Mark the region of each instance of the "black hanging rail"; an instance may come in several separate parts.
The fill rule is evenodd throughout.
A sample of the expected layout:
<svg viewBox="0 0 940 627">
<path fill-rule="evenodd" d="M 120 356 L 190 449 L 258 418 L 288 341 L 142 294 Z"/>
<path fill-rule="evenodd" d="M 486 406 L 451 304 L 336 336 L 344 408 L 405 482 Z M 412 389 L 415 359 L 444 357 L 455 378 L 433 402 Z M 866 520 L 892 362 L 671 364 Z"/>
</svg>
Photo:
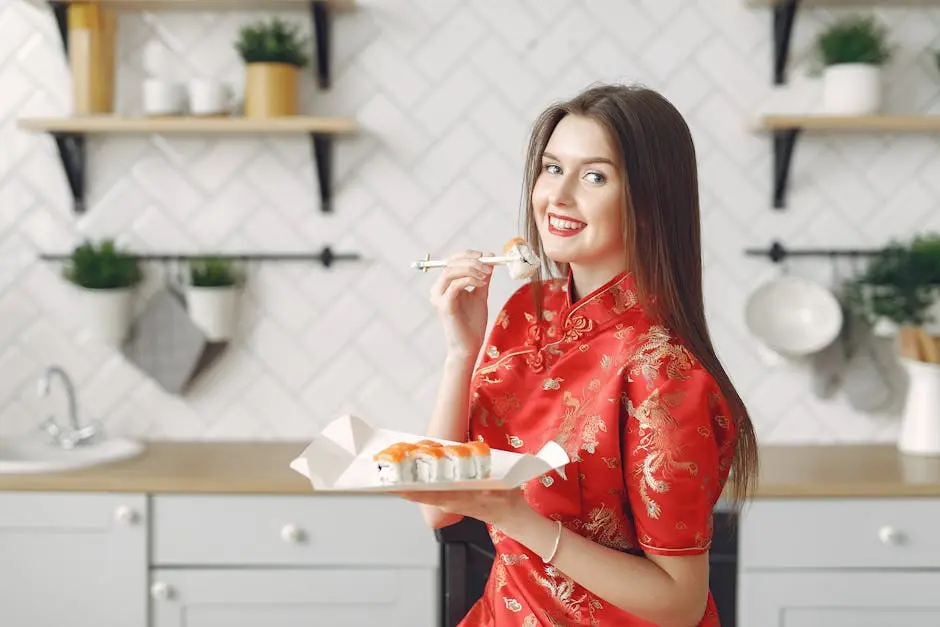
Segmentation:
<svg viewBox="0 0 940 627">
<path fill-rule="evenodd" d="M 829 258 L 844 257 L 869 257 L 881 253 L 882 249 L 825 249 L 821 248 L 787 249 L 779 241 L 774 241 L 770 247 L 765 249 L 746 249 L 744 255 L 766 257 L 775 263 L 779 263 L 788 257 L 825 257 Z"/>
<path fill-rule="evenodd" d="M 128 253 L 131 257 L 140 261 L 165 262 L 199 261 L 209 258 L 218 258 L 242 261 L 293 262 L 308 262 L 313 261 L 322 263 L 324 267 L 328 268 L 338 261 L 354 261 L 363 259 L 358 253 L 337 253 L 327 246 L 318 253 L 220 253 L 213 252 L 197 254 L 193 253 Z M 71 253 L 47 253 L 39 255 L 42 260 L 51 261 L 65 261 L 71 259 Z"/>
</svg>

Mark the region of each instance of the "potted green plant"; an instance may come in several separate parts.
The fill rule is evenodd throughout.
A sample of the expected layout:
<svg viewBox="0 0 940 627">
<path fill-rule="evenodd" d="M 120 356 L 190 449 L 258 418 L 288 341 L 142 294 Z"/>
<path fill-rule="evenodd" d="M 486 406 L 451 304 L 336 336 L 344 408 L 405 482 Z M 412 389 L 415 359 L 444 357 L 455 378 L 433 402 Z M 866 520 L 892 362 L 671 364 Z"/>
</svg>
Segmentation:
<svg viewBox="0 0 940 627">
<path fill-rule="evenodd" d="M 63 272 L 64 278 L 76 287 L 81 297 L 85 324 L 92 338 L 114 346 L 120 345 L 125 338 L 131 322 L 133 291 L 142 279 L 142 272 L 137 258 L 117 247 L 112 239 L 104 239 L 97 244 L 87 240 L 74 248 Z"/>
<path fill-rule="evenodd" d="M 189 265 L 190 272 L 186 300 L 189 313 L 194 323 L 203 331 L 207 340 L 215 342 L 230 340 L 233 335 L 237 322 L 237 314 L 240 290 L 244 277 L 235 267 L 231 259 L 220 257 L 210 257 L 191 261 Z"/>
<path fill-rule="evenodd" d="M 893 241 L 870 260 L 864 272 L 849 285 L 850 298 L 856 309 L 880 330 L 882 335 L 894 334 L 903 325 L 926 326 L 940 324 L 940 238 L 940 234 L 926 233 L 914 236 L 909 243 Z"/>
<path fill-rule="evenodd" d="M 262 117 L 291 116 L 297 114 L 299 94 L 299 70 L 308 64 L 309 58 L 306 51 L 307 39 L 300 36 L 298 27 L 276 17 L 267 22 L 261 21 L 241 27 L 235 47 L 246 66 L 244 114 L 248 117 Z"/>
<path fill-rule="evenodd" d="M 824 30 L 817 39 L 817 48 L 824 66 L 823 75 L 823 107 L 826 112 L 832 114 L 857 115 L 872 114 L 880 111 L 882 100 L 881 74 L 883 65 L 891 59 L 892 51 L 887 35 L 887 29 L 872 16 L 849 16 L 837 21 Z"/>
</svg>

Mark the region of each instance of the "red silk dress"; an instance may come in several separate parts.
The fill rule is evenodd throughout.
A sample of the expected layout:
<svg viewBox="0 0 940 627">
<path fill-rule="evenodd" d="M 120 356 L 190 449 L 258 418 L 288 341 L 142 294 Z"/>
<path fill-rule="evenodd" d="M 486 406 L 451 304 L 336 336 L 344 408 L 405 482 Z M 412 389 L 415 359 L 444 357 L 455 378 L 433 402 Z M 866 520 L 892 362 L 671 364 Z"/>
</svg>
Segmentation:
<svg viewBox="0 0 940 627">
<path fill-rule="evenodd" d="M 471 383 L 470 438 L 484 440 L 496 449 L 535 453 L 551 439 L 563 446 L 572 461 L 560 474 L 554 470 L 522 486 L 530 506 L 551 520 L 560 520 L 569 530 L 613 549 L 639 555 L 696 555 L 710 549 L 713 508 L 729 475 L 735 435 L 727 408 L 713 379 L 666 329 L 650 323 L 638 305 L 631 275 L 624 273 L 572 304 L 568 279 L 544 282 L 542 319 L 536 319 L 531 283 L 519 288 L 498 315 Z M 526 627 L 549 626 L 646 627 L 653 624 L 629 614 L 592 594 L 492 525 L 488 527 L 497 555 L 482 598 L 474 605 L 459 627 Z M 720 624 L 711 594 L 700 627 L 716 627 Z"/>
</svg>

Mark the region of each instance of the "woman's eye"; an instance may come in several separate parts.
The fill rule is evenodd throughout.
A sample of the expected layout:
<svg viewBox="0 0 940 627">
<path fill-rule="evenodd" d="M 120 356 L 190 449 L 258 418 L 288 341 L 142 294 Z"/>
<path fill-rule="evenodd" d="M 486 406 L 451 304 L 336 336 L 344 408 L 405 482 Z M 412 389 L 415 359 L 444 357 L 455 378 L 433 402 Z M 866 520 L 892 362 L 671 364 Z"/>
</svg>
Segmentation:
<svg viewBox="0 0 940 627">
<path fill-rule="evenodd" d="M 546 164 L 543 166 L 543 170 L 551 174 L 556 174 L 560 172 L 560 167 L 555 164 Z"/>
<path fill-rule="evenodd" d="M 586 175 L 591 182 L 597 184 L 601 184 L 606 182 L 606 178 L 603 174 L 596 172 L 590 172 Z"/>
</svg>

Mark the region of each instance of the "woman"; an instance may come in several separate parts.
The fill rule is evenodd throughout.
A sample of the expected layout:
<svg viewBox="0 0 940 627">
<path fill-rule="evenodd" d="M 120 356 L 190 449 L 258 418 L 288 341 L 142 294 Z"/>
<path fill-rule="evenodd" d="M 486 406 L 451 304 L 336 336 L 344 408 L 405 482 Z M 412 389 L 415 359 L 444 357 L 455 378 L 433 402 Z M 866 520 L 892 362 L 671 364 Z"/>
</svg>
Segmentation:
<svg viewBox="0 0 940 627">
<path fill-rule="evenodd" d="M 446 331 L 448 354 L 428 435 L 452 440 L 483 439 L 496 449 L 535 453 L 550 439 L 563 445 L 573 463 L 508 492 L 409 493 L 406 498 L 422 502 L 426 521 L 437 529 L 469 516 L 487 522 L 498 555 L 484 594 L 461 624 L 467 627 L 565 625 L 693 627 L 719 625 L 708 583 L 712 511 L 730 475 L 729 497 L 739 504 L 756 479 L 757 455 L 755 437 L 747 410 L 719 362 L 709 338 L 703 307 L 696 157 L 689 129 L 676 109 L 658 93 L 645 89 L 614 85 L 591 88 L 570 101 L 550 107 L 538 118 L 531 137 L 525 175 L 526 237 L 556 279 L 536 278 L 509 298 L 486 339 L 487 295 L 492 269 L 478 261 L 480 252 L 470 251 L 450 257 L 431 293 Z"/>
</svg>

